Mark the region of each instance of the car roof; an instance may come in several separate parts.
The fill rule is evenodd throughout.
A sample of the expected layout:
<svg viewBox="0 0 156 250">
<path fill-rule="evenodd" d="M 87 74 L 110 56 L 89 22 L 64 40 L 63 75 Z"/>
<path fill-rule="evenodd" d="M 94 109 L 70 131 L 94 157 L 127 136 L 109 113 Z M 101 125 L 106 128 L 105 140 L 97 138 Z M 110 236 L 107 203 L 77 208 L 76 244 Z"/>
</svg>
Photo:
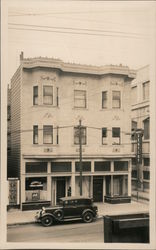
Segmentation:
<svg viewBox="0 0 156 250">
<path fill-rule="evenodd" d="M 78 200 L 83 199 L 87 199 L 91 200 L 91 198 L 90 197 L 80 196 L 70 196 L 66 197 L 62 197 L 59 199 L 64 201 L 67 200 L 80 199 Z"/>
</svg>

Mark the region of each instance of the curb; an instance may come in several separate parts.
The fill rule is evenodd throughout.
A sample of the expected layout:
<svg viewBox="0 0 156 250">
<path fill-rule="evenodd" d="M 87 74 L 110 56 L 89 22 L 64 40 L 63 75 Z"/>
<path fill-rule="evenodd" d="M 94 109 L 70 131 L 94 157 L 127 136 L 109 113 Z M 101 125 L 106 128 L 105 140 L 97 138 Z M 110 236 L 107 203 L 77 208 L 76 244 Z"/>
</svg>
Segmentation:
<svg viewBox="0 0 156 250">
<path fill-rule="evenodd" d="M 7 227 L 10 227 L 23 225 L 36 224 L 38 223 L 35 221 L 30 221 L 28 222 L 21 222 L 9 223 L 8 222 Z M 103 215 L 99 215 L 96 219 L 97 220 L 99 220 L 103 218 Z"/>
<path fill-rule="evenodd" d="M 7 227 L 17 226 L 22 225 L 34 224 L 38 223 L 34 221 L 30 221 L 28 222 L 21 222 L 9 223 L 8 222 Z"/>
</svg>

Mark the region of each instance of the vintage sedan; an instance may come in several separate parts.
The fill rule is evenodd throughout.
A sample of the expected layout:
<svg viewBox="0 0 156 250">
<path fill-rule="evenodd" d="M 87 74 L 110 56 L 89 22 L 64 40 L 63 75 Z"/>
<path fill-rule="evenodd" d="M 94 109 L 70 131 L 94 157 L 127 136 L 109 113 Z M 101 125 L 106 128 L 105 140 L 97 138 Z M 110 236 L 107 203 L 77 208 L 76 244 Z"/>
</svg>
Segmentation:
<svg viewBox="0 0 156 250">
<path fill-rule="evenodd" d="M 87 223 L 91 223 L 97 216 L 98 208 L 94 204 L 92 199 L 87 197 L 79 196 L 81 197 L 75 197 L 69 196 L 71 197 L 66 197 L 60 198 L 60 201 L 58 205 L 46 208 L 44 207 L 36 213 L 35 219 L 37 222 L 41 222 L 42 225 L 46 227 L 51 226 L 54 222 L 59 221 L 64 221 L 71 220 L 76 218 L 80 218 L 81 219 L 85 222 Z"/>
</svg>

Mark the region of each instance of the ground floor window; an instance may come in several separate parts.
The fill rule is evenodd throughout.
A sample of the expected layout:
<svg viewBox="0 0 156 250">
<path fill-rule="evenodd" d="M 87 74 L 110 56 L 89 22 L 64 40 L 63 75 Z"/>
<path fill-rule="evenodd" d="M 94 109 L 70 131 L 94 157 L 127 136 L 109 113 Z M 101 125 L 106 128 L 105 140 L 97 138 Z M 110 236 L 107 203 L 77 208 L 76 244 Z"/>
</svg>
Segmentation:
<svg viewBox="0 0 156 250">
<path fill-rule="evenodd" d="M 111 176 L 106 176 L 106 195 L 111 196 L 109 195 L 114 196 L 122 196 L 126 195 L 127 197 L 128 193 L 128 176 L 124 175 L 116 175 L 118 176 L 113 176 L 111 179 Z"/>
<path fill-rule="evenodd" d="M 47 177 L 28 177 L 25 179 L 26 195 L 26 201 L 34 201 L 47 200 Z"/>
</svg>

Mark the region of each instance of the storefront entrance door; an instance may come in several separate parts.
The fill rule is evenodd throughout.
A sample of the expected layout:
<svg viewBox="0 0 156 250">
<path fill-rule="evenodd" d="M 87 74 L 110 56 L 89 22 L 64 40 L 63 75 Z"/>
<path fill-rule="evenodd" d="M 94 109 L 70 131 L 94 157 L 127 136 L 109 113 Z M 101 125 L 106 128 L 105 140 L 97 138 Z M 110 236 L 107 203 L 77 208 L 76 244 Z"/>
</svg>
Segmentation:
<svg viewBox="0 0 156 250">
<path fill-rule="evenodd" d="M 57 182 L 57 189 L 56 196 L 57 200 L 56 198 L 57 204 L 59 202 L 59 198 L 64 197 L 65 197 L 65 179 L 58 179 Z"/>
<path fill-rule="evenodd" d="M 93 180 L 93 198 L 94 202 L 102 202 L 103 200 L 103 177 L 100 178 L 96 178 L 96 176 Z"/>
</svg>

